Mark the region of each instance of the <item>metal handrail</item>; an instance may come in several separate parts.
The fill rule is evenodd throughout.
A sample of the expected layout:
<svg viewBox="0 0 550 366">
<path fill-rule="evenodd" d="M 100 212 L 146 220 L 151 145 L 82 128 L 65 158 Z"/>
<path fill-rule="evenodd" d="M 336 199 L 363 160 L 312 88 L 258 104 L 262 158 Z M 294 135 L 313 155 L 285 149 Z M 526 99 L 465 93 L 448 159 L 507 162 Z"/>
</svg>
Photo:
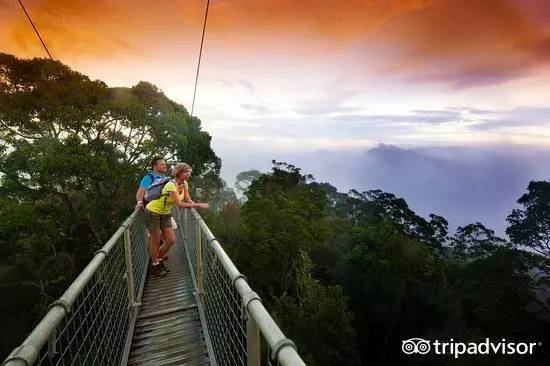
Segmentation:
<svg viewBox="0 0 550 366">
<path fill-rule="evenodd" d="M 199 292 L 209 293 L 208 287 L 204 287 L 203 277 L 209 269 L 208 265 L 203 265 L 203 251 L 202 246 L 207 245 L 214 251 L 216 258 L 222 266 L 232 285 L 237 291 L 248 316 L 250 317 L 247 323 L 247 334 L 248 338 L 253 334 L 256 327 L 267 342 L 270 349 L 273 360 L 284 366 L 305 366 L 304 362 L 298 353 L 293 342 L 285 336 L 262 303 L 257 293 L 252 290 L 243 274 L 239 271 L 201 217 L 195 210 L 184 210 L 187 231 L 186 236 L 192 236 L 196 233 L 190 233 L 190 226 L 188 222 L 188 211 L 190 211 L 197 227 L 198 246 L 195 261 L 196 282 Z M 248 365 L 259 364 L 259 340 L 247 339 Z M 255 359 L 253 362 L 250 358 L 251 353 Z"/>
<path fill-rule="evenodd" d="M 51 305 L 48 312 L 21 345 L 13 351 L 1 365 L 6 366 L 33 365 L 37 360 L 39 364 L 63 364 L 66 358 L 77 364 L 95 363 L 95 355 L 93 361 L 87 360 L 101 342 L 107 343 L 111 356 L 103 364 L 124 364 L 127 359 L 130 342 L 145 279 L 145 270 L 149 260 L 146 251 L 146 237 L 143 212 L 134 211 L 94 257 L 60 298 Z M 288 340 L 263 305 L 258 295 L 254 292 L 200 216 L 194 209 L 177 210 L 178 216 L 183 211 L 185 222 L 179 231 L 185 239 L 188 260 L 193 263 L 193 277 L 197 291 L 199 307 L 206 308 L 207 312 L 201 311 L 201 317 L 208 318 L 209 314 L 223 320 L 219 313 L 231 314 L 232 318 L 226 318 L 227 323 L 235 320 L 235 306 L 240 307 L 237 311 L 246 324 L 233 334 L 232 344 L 237 345 L 244 355 L 239 355 L 240 363 L 255 366 L 260 365 L 260 333 L 268 344 L 268 357 L 284 366 L 305 366 L 292 341 Z M 232 292 L 231 301 L 226 308 L 220 308 L 219 304 L 213 305 L 208 295 L 216 290 L 208 287 L 215 275 L 219 285 Z M 108 335 L 102 334 L 100 341 L 96 345 L 97 332 L 108 330 Z M 102 315 L 104 305 L 112 313 Z M 217 265 L 215 273 L 209 272 L 212 264 Z M 110 321 L 95 321 L 108 315 Z M 102 296 L 103 302 L 95 300 L 96 294 Z M 213 345 L 219 349 L 224 347 L 224 340 L 221 344 Z M 116 305 L 117 310 L 110 309 L 109 305 Z M 221 324 L 229 329 L 232 324 Z M 96 334 L 92 341 L 89 334 Z M 81 331 L 87 333 L 85 337 L 81 335 Z M 130 240 L 131 231 L 135 237 Z M 203 258 L 205 251 L 210 254 Z M 192 243 L 194 251 L 189 249 Z M 134 252 L 138 258 L 132 258 Z M 218 361 L 220 365 L 226 364 Z"/>
<path fill-rule="evenodd" d="M 140 212 L 136 210 L 127 218 L 121 226 L 100 250 L 98 250 L 93 258 L 80 274 L 60 298 L 50 305 L 50 309 L 39 323 L 21 345 L 12 351 L 8 357 L 3 361 L 2 366 L 33 365 L 39 358 L 41 350 L 55 335 L 56 331 L 60 324 L 70 313 L 75 301 L 85 288 L 94 276 L 111 251 L 119 241 L 127 229 L 134 223 Z"/>
</svg>

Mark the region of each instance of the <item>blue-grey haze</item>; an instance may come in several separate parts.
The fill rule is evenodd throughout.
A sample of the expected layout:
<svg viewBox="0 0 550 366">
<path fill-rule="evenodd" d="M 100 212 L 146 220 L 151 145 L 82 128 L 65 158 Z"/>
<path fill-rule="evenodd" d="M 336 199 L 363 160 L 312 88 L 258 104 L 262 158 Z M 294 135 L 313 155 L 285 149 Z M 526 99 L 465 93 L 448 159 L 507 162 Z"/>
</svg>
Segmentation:
<svg viewBox="0 0 550 366">
<path fill-rule="evenodd" d="M 495 230 L 497 234 L 505 237 L 506 217 L 513 208 L 517 207 L 516 201 L 525 191 L 530 180 L 548 180 L 550 171 L 550 149 L 510 146 L 497 146 L 481 148 L 467 147 L 402 148 L 394 146 L 380 145 L 369 150 L 339 151 L 319 151 L 293 154 L 289 153 L 238 154 L 220 152 L 223 162 L 222 176 L 231 187 L 238 172 L 251 169 L 268 170 L 272 159 L 289 162 L 301 168 L 306 173 L 312 173 L 317 181 L 330 183 L 343 192 L 353 189 L 361 190 L 380 189 L 404 198 L 415 212 L 425 217 L 432 212 L 448 219 L 452 231 L 461 226 L 478 221 Z"/>
</svg>

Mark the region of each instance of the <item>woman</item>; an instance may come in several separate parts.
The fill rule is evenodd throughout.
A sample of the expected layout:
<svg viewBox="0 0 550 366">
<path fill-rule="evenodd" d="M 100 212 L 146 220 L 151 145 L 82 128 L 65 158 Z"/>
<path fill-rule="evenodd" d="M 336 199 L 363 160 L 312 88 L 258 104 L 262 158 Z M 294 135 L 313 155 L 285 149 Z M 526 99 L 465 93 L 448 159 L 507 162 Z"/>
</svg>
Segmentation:
<svg viewBox="0 0 550 366">
<path fill-rule="evenodd" d="M 208 203 L 194 203 L 189 194 L 189 189 L 187 181 L 191 175 L 192 169 L 187 163 L 179 163 L 172 170 L 172 179 L 162 188 L 161 197 L 148 203 L 145 209 L 147 216 L 147 223 L 151 238 L 149 245 L 150 254 L 152 261 L 152 274 L 159 276 L 166 276 L 167 270 L 162 260 L 175 241 L 175 235 L 171 221 L 172 219 L 171 210 L 174 205 L 180 208 L 200 208 L 209 209 Z M 159 247 L 161 232 L 164 239 L 164 244 Z"/>
</svg>

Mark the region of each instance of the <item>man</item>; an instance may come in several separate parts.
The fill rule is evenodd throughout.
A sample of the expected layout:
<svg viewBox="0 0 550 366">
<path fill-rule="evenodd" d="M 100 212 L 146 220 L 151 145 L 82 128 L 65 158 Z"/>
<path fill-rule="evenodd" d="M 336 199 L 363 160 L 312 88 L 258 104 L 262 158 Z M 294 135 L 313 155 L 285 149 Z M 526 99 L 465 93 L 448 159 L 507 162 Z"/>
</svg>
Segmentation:
<svg viewBox="0 0 550 366">
<path fill-rule="evenodd" d="M 140 183 L 136 196 L 137 203 L 136 207 L 143 208 L 143 202 L 145 193 L 147 189 L 154 181 L 164 178 L 167 170 L 167 166 L 165 160 L 161 157 L 157 157 L 159 156 L 153 158 L 151 165 L 152 171 L 143 177 Z"/>
<path fill-rule="evenodd" d="M 167 165 L 165 161 L 162 157 L 157 157 L 153 158 L 151 163 L 152 171 L 147 174 L 141 179 L 139 187 L 136 193 L 136 199 L 137 201 L 136 208 L 143 209 L 144 207 L 144 196 L 148 187 L 154 182 L 160 179 L 165 178 L 167 170 Z M 162 267 L 164 276 L 170 270 L 164 265 Z M 149 247 L 151 251 L 155 248 L 152 248 L 153 243 L 149 234 Z M 178 228 L 175 221 L 172 217 L 171 221 L 173 229 Z M 167 257 L 162 257 L 161 259 L 167 259 Z M 161 239 L 161 246 L 163 242 L 163 239 Z"/>
</svg>

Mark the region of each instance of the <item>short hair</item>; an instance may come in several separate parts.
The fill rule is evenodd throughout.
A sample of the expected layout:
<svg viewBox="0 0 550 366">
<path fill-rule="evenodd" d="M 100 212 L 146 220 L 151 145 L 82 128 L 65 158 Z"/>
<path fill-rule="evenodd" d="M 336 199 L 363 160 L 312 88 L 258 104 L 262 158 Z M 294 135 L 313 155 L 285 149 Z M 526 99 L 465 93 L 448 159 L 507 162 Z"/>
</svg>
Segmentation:
<svg viewBox="0 0 550 366">
<path fill-rule="evenodd" d="M 192 171 L 192 169 L 189 164 L 185 163 L 179 163 L 175 165 L 175 166 L 172 170 L 172 176 L 175 178 L 179 176 L 182 172 L 187 171 L 187 170 Z"/>
<path fill-rule="evenodd" d="M 152 168 L 154 168 L 158 161 L 163 160 L 164 160 L 164 158 L 159 156 L 155 156 L 152 160 L 151 165 Z"/>
</svg>

